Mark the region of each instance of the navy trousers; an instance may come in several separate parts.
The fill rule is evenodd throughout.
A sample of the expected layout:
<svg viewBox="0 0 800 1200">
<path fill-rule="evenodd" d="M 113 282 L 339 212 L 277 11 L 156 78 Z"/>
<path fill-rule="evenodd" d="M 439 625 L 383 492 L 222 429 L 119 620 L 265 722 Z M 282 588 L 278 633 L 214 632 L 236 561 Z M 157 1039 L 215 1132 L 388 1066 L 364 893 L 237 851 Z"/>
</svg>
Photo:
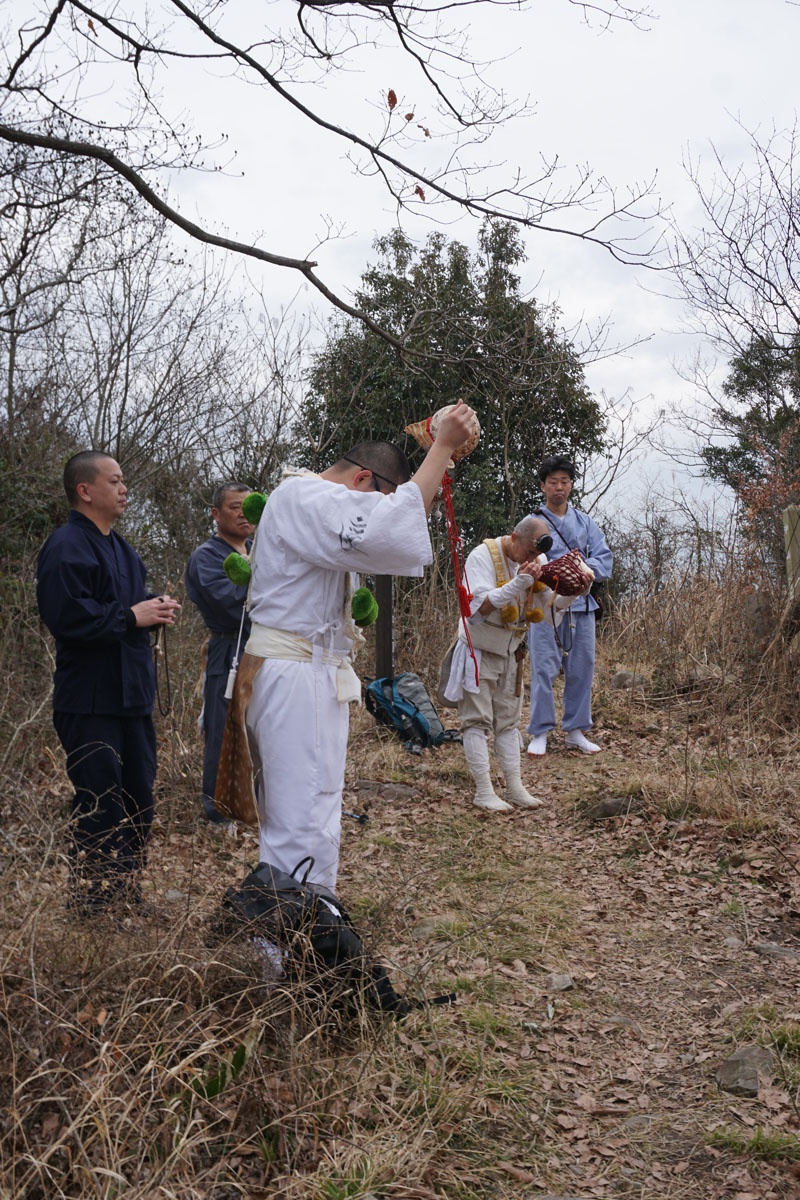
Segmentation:
<svg viewBox="0 0 800 1200">
<path fill-rule="evenodd" d="M 204 687 L 203 727 L 205 740 L 202 787 L 203 794 L 202 803 L 207 817 L 213 818 L 216 813 L 214 798 L 219 759 L 229 701 L 225 699 L 228 676 L 236 651 L 237 635 L 223 637 L 213 636 L 208 641 Z"/>
<path fill-rule="evenodd" d="M 74 789 L 71 821 L 73 889 L 74 899 L 91 906 L 102 906 L 126 891 L 137 896 L 154 814 L 153 791 L 156 769 L 155 733 L 151 716 L 123 717 L 54 712 L 54 726 L 67 756 L 67 772 Z"/>
</svg>

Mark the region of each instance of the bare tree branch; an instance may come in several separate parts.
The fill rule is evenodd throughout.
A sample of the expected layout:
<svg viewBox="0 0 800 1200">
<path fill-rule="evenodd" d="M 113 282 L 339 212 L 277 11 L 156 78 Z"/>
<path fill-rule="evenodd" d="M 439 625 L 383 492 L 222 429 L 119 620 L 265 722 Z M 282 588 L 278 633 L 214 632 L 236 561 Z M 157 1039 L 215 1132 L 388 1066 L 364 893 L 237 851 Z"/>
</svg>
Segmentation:
<svg viewBox="0 0 800 1200">
<path fill-rule="evenodd" d="M 765 139 L 754 132 L 749 133 L 753 162 L 730 168 L 712 145 L 712 172 L 701 162 L 689 158 L 685 166 L 700 203 L 704 221 L 699 232 L 674 231 L 671 252 L 671 268 L 686 304 L 690 326 L 727 353 L 737 354 L 745 350 L 754 338 L 771 338 L 779 346 L 800 332 L 800 188 L 795 174 L 800 156 L 797 126 L 785 131 L 773 130 Z"/>
<path fill-rule="evenodd" d="M 314 272 L 315 263 L 273 254 L 250 244 L 242 243 L 214 234 L 191 221 L 169 205 L 153 190 L 139 174 L 104 147 L 48 135 L 24 134 L 0 124 L 0 137 L 14 144 L 32 146 L 97 160 L 119 174 L 163 217 L 198 241 L 271 264 L 296 269 L 332 304 L 348 314 L 362 321 L 377 334 L 399 349 L 403 348 L 403 342 L 374 324 L 368 316 L 346 302 L 323 283 Z"/>
<path fill-rule="evenodd" d="M 650 202 L 653 182 L 635 186 L 620 199 L 606 180 L 583 169 L 572 183 L 556 186 L 562 167 L 558 160 L 542 162 L 539 178 L 527 179 L 513 168 L 501 186 L 492 185 L 497 170 L 472 159 L 470 153 L 517 110 L 482 78 L 485 67 L 468 56 L 464 31 L 444 28 L 440 18 L 488 6 L 504 10 L 520 7 L 515 0 L 414 0 L 405 4 L 378 0 L 288 0 L 270 9 L 271 27 L 264 28 L 262 11 L 242 12 L 225 0 L 201 6 L 188 0 L 159 0 L 146 10 L 120 0 L 58 0 L 52 7 L 26 0 L 32 15 L 7 41 L 5 77 L 0 77 L 0 139 L 102 162 L 130 185 L 159 213 L 195 239 L 268 264 L 297 271 L 332 304 L 370 326 L 369 319 L 323 282 L 309 259 L 268 251 L 253 244 L 213 233 L 206 222 L 189 220 L 164 198 L 147 174 L 160 169 L 202 166 L 201 154 L 215 149 L 202 130 L 198 134 L 168 112 L 168 64 L 179 61 L 194 69 L 227 64 L 236 79 L 255 85 L 314 128 L 351 147 L 357 171 L 380 175 L 400 208 L 421 209 L 439 201 L 476 215 L 510 219 L 530 229 L 578 238 L 600 246 L 622 262 L 642 261 L 650 255 L 649 222 L 659 215 L 658 205 Z M 428 93 L 423 105 L 405 110 L 388 90 L 377 137 L 336 120 L 321 88 L 300 90 L 306 82 L 321 82 L 325 72 L 351 66 L 351 55 L 364 48 L 399 52 L 412 64 Z M 650 10 L 614 0 L 576 4 L 586 19 L 645 23 Z M 589 222 L 555 221 L 556 214 L 593 212 Z M 362 124 L 376 112 L 374 103 L 355 109 Z M 449 148 L 438 165 L 433 164 L 432 142 Z M 102 88 L 115 102 L 100 107 L 96 96 Z M 295 14 L 294 32 L 280 24 L 286 13 Z M 437 110 L 435 139 L 428 135 Z M 417 115 L 432 105 L 430 116 Z"/>
</svg>

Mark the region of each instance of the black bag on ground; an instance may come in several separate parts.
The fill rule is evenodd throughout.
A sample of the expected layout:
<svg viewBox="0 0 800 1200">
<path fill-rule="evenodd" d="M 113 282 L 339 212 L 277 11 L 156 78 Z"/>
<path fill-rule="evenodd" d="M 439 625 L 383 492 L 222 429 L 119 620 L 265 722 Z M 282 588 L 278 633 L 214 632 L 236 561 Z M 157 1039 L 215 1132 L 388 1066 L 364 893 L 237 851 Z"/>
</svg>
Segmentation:
<svg viewBox="0 0 800 1200">
<path fill-rule="evenodd" d="M 322 986 L 332 999 L 379 1009 L 400 1018 L 419 1005 L 396 994 L 383 966 L 370 961 L 363 945 L 339 899 L 324 886 L 306 882 L 313 860 L 307 857 L 290 874 L 262 861 L 237 888 L 227 888 L 223 902 L 222 930 L 227 934 L 244 933 L 253 938 L 264 938 L 286 952 L 285 968 L 289 977 Z M 305 877 L 297 874 L 307 863 Z M 439 998 L 434 1003 L 446 1002 Z"/>
<path fill-rule="evenodd" d="M 407 672 L 394 677 L 380 677 L 369 682 L 365 689 L 365 701 L 367 709 L 379 723 L 393 729 L 411 752 L 420 753 L 423 748 L 435 748 L 445 742 L 461 742 L 459 731 L 444 728 L 422 680 L 416 673 Z"/>
</svg>

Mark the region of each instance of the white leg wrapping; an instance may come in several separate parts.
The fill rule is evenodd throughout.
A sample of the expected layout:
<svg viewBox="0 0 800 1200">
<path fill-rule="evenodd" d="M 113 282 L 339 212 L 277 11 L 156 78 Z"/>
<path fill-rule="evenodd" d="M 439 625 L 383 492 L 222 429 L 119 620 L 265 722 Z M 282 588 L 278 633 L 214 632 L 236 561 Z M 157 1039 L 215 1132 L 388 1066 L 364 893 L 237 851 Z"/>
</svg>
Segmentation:
<svg viewBox="0 0 800 1200">
<path fill-rule="evenodd" d="M 334 667 L 287 660 L 267 659 L 257 675 L 246 718 L 249 735 L 256 743 L 258 760 L 263 766 L 258 793 L 260 859 L 290 873 L 307 854 L 315 858 L 309 880 L 335 890 L 339 853 L 342 790 L 344 779 L 349 716 L 347 704 L 337 702 Z"/>
<path fill-rule="evenodd" d="M 521 778 L 519 733 L 516 728 L 508 728 L 495 736 L 495 750 L 506 781 L 506 796 L 514 806 L 528 808 L 539 807 L 544 803 L 542 799 L 531 795 L 524 787 Z"/>
<path fill-rule="evenodd" d="M 473 803 L 478 807 L 487 811 L 501 812 L 510 810 L 511 806 L 496 795 L 491 780 L 488 745 L 485 733 L 482 729 L 472 727 L 463 732 L 463 743 L 466 760 L 476 785 L 476 789 Z"/>
</svg>

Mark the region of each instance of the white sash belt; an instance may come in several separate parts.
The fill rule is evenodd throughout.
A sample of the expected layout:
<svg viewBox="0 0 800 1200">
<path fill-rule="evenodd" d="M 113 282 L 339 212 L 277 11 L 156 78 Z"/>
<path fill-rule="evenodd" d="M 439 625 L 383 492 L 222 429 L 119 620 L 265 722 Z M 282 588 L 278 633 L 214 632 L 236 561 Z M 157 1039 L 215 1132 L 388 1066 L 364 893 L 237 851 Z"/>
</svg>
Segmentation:
<svg viewBox="0 0 800 1200">
<path fill-rule="evenodd" d="M 348 655 L 330 652 L 300 636 L 289 632 L 260 625 L 254 622 L 245 648 L 246 652 L 260 658 L 320 663 L 336 667 L 337 699 L 341 702 L 359 701 L 361 697 L 361 684 Z"/>
</svg>

